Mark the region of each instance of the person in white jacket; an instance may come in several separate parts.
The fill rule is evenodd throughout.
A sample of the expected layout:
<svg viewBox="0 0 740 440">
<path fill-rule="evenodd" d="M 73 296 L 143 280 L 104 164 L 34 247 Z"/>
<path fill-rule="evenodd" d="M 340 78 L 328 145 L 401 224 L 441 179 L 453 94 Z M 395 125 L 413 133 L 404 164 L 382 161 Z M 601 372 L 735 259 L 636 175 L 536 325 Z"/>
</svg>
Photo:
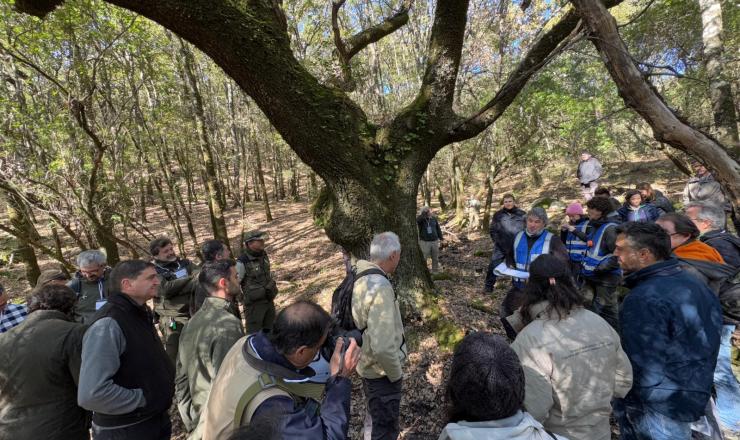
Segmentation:
<svg viewBox="0 0 740 440">
<path fill-rule="evenodd" d="M 510 317 L 510 324 L 520 332 L 511 346 L 519 357 L 524 369 L 526 388 L 524 403 L 526 410 L 548 430 L 574 440 L 608 440 L 612 438 L 609 420 L 612 398 L 625 397 L 632 385 L 632 367 L 621 346 L 619 335 L 604 319 L 582 306 L 583 298 L 574 285 L 567 266 L 552 255 L 543 255 L 530 265 L 530 277 L 524 291 L 525 299 L 518 313 Z"/>
<path fill-rule="evenodd" d="M 503 338 L 486 332 L 476 332 L 466 336 L 456 348 L 453 358 L 450 376 L 447 387 L 448 422 L 438 440 L 567 440 L 566 438 L 549 432 L 529 414 L 522 410 L 525 394 L 524 372 L 516 354 Z"/>
</svg>

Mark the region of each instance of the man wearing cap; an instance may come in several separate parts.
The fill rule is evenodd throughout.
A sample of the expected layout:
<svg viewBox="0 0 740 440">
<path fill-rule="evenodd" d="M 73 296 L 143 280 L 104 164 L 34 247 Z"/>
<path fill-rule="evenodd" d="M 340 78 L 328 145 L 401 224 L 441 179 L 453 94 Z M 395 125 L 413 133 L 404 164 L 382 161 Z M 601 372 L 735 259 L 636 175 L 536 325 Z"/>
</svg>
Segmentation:
<svg viewBox="0 0 740 440">
<path fill-rule="evenodd" d="M 594 192 L 598 185 L 598 180 L 601 176 L 602 171 L 602 167 L 600 162 L 588 152 L 584 151 L 580 157 L 581 160 L 578 166 L 577 173 L 584 199 L 588 201 L 594 196 Z"/>
<path fill-rule="evenodd" d="M 105 254 L 99 250 L 94 249 L 81 252 L 77 257 L 77 262 L 78 270 L 74 275 L 71 281 L 67 284 L 76 294 L 78 298 L 76 308 L 77 318 L 78 322 L 86 323 L 90 323 L 92 317 L 107 301 L 109 289 L 108 284 L 109 273 L 111 269 L 107 265 L 107 258 Z"/>
<path fill-rule="evenodd" d="M 275 310 L 274 299 L 277 294 L 277 287 L 270 271 L 270 262 L 265 249 L 265 242 L 266 234 L 261 231 L 254 230 L 246 233 L 244 237 L 244 251 L 238 259 L 237 264 L 237 271 L 242 289 L 246 319 L 246 328 L 248 335 L 264 330 L 271 330 L 275 317 Z"/>
<path fill-rule="evenodd" d="M 50 285 L 66 285 L 70 279 L 69 275 L 63 271 L 59 269 L 52 269 L 48 270 L 42 271 L 33 290 L 32 289 L 32 294 L 39 290 L 45 286 Z"/>
</svg>

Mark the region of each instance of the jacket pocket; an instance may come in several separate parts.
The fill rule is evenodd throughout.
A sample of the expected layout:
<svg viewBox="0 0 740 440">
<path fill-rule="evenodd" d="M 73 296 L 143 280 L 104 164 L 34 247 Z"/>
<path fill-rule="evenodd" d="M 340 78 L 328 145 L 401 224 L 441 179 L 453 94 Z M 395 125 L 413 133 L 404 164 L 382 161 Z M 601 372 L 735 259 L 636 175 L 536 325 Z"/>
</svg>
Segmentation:
<svg viewBox="0 0 740 440">
<path fill-rule="evenodd" d="M 244 292 L 245 296 L 248 301 L 258 301 L 267 298 L 267 292 L 265 286 L 251 286 L 246 288 Z"/>
</svg>

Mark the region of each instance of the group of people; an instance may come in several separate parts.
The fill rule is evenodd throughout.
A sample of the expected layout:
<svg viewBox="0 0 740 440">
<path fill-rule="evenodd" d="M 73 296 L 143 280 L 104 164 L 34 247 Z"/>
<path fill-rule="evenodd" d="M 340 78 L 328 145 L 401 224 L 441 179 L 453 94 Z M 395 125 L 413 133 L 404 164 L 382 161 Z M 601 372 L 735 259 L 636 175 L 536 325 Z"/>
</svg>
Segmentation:
<svg viewBox="0 0 740 440">
<path fill-rule="evenodd" d="M 544 427 L 567 438 L 610 438 L 607 419 L 612 412 L 618 421 L 622 439 L 691 438 L 692 430 L 711 438 L 721 438 L 721 431 L 740 436 L 740 384 L 732 369 L 733 359 L 740 359 L 731 346 L 740 344 L 740 238 L 726 231 L 727 206 L 702 164 L 694 164 L 698 178 L 687 183 L 682 213 L 676 212 L 670 200 L 646 182 L 625 193 L 625 202 L 620 206 L 606 188 L 591 185 L 602 167 L 589 155 L 582 157 L 588 168 L 579 174 L 584 194 L 594 192 L 585 204 L 572 203 L 564 210 L 569 222 L 561 226 L 560 236 L 546 229 L 548 222 L 546 210 L 536 207 L 526 212 L 518 207 L 512 194 L 504 195 L 501 209 L 493 215 L 490 230 L 494 248 L 483 291 L 489 293 L 500 276 L 512 277 L 512 284 L 501 304 L 499 313 L 504 329 L 523 366 L 526 379 L 524 407 Z"/>
<path fill-rule="evenodd" d="M 5 293 L 0 298 L 0 438 L 88 439 L 91 430 L 94 439 L 170 439 L 172 429 L 169 409 L 175 403 L 189 439 L 346 439 L 348 434 L 353 374 L 361 378 L 365 403 L 364 438 L 376 440 L 397 439 L 407 353 L 405 332 L 396 292 L 390 280 L 402 257 L 399 237 L 391 231 L 375 235 L 368 248 L 369 259 L 350 262 L 346 279 L 334 294 L 331 314 L 312 301 L 298 300 L 276 313 L 274 300 L 278 292 L 265 249 L 265 235 L 256 230 L 243 236 L 243 253 L 234 261 L 226 244 L 212 239 L 201 246 L 201 267 L 177 256 L 171 239 L 155 239 L 150 246 L 151 260 L 126 260 L 109 269 L 104 254 L 92 249 L 78 254 L 78 271 L 70 281 L 62 271 L 44 271 L 24 305 L 10 308 Z M 592 181 L 583 186 L 594 194 L 585 204 L 571 203 L 559 235 L 548 230 L 548 213 L 540 207 L 524 212 L 509 193 L 490 224 L 494 248 L 484 290 L 490 291 L 502 275 L 513 279 L 500 308 L 501 323 L 511 342 L 487 332 L 470 332 L 455 349 L 446 388 L 447 423 L 439 440 L 496 439 L 545 440 L 610 440 L 610 415 L 617 419 L 621 439 L 690 439 L 694 434 L 719 439 L 718 423 L 727 433 L 740 434 L 740 387 L 730 364 L 740 318 L 740 296 L 737 275 L 740 264 L 740 241 L 725 230 L 725 208 L 708 200 L 688 200 L 681 215 L 662 194 L 641 183 L 622 207 Z M 440 224 L 427 209 L 418 220 L 421 249 L 431 256 L 442 238 Z"/>
</svg>

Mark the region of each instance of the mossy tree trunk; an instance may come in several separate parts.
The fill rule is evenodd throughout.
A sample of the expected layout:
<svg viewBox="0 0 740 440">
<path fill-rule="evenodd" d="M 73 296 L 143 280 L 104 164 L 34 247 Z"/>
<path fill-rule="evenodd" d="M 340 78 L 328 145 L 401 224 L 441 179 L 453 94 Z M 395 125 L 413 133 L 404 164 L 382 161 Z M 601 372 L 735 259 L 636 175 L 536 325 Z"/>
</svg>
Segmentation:
<svg viewBox="0 0 740 440">
<path fill-rule="evenodd" d="M 381 126 L 371 122 L 365 113 L 346 93 L 346 84 L 322 84 L 297 61 L 291 49 L 285 16 L 276 0 L 251 0 L 236 2 L 229 0 L 107 0 L 112 4 L 124 7 L 155 21 L 176 33 L 210 56 L 257 104 L 282 137 L 301 159 L 323 179 L 326 185 L 318 199 L 314 211 L 331 239 L 358 256 L 365 256 L 372 234 L 388 230 L 394 231 L 400 236 L 403 248 L 401 262 L 397 276 L 401 296 L 418 307 L 420 294 L 432 288 L 431 278 L 421 257 L 415 224 L 416 196 L 421 176 L 436 153 L 446 145 L 475 137 L 498 119 L 534 74 L 563 49 L 578 32 L 579 16 L 570 10 L 542 33 L 491 100 L 471 115 L 459 115 L 452 109 L 467 19 L 468 0 L 441 0 L 437 2 L 426 55 L 426 64 L 417 96 L 411 104 Z M 405 4 L 395 15 L 352 36 L 344 37 L 334 28 L 334 38 L 344 69 L 350 69 L 352 57 L 370 45 L 404 25 L 408 20 L 409 6 Z M 61 4 L 64 0 L 16 0 L 16 10 L 42 17 Z M 607 0 L 608 7 L 618 4 L 621 0 Z"/>
</svg>

